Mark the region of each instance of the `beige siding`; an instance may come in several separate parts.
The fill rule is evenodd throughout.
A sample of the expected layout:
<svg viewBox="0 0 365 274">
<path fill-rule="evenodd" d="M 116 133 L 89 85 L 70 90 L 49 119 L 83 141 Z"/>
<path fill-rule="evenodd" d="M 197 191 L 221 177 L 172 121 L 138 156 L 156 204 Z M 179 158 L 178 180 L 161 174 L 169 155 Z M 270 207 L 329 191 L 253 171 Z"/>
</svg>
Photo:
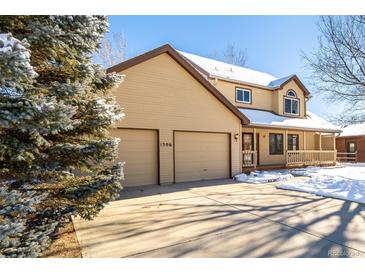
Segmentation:
<svg viewBox="0 0 365 274">
<path fill-rule="evenodd" d="M 334 146 L 332 134 L 322 135 L 322 149 L 325 150 L 335 150 L 335 147 Z"/>
<path fill-rule="evenodd" d="M 241 131 L 241 121 L 198 82 L 183 68 L 167 54 L 163 54 L 120 72 L 126 75 L 125 81 L 114 92 L 118 101 L 124 108 L 126 118 L 116 126 L 125 127 L 159 129 L 160 133 L 160 183 L 173 183 L 173 146 L 162 146 L 161 143 L 173 143 L 173 130 L 207 131 L 232 133 L 232 137 Z M 241 169 L 241 160 L 240 156 L 241 142 L 233 138 L 230 140 L 232 151 L 231 155 L 232 175 L 239 173 Z"/>
<path fill-rule="evenodd" d="M 151 130 L 114 129 L 111 132 L 111 136 L 116 137 L 121 139 L 118 150 L 118 161 L 124 162 L 124 175 L 123 186 L 151 185 L 158 184 L 158 153 L 157 148 L 158 136 L 157 131 Z"/>
<path fill-rule="evenodd" d="M 291 89 L 295 91 L 300 102 L 300 113 L 299 117 L 304 117 L 305 115 L 305 99 L 303 91 L 299 87 L 294 80 L 293 80 L 284 85 L 282 89 L 276 91 L 275 93 L 277 98 L 276 101 L 278 102 L 273 110 L 280 115 L 285 115 L 284 112 L 284 96 L 286 96 L 287 92 L 287 91 Z"/>
<path fill-rule="evenodd" d="M 224 95 L 235 105 L 239 107 L 252 108 L 262 109 L 267 110 L 273 110 L 274 102 L 273 103 L 274 97 L 274 91 L 257 88 L 233 83 L 220 80 L 217 80 L 217 82 L 212 82 L 219 91 Z M 235 101 L 235 91 L 236 87 L 250 89 L 252 93 L 252 103 L 250 104 L 240 103 Z"/>
<path fill-rule="evenodd" d="M 228 134 L 210 133 L 184 132 L 175 132 L 175 181 L 178 182 L 203 180 L 225 178 L 229 177 L 229 143 L 230 139 Z"/>
<path fill-rule="evenodd" d="M 308 150 L 316 150 L 317 148 L 317 144 L 318 134 L 317 134 L 314 132 L 306 132 L 306 145 L 305 149 Z"/>
<path fill-rule="evenodd" d="M 280 115 L 284 115 L 284 98 L 288 90 L 292 89 L 297 93 L 297 97 L 300 101 L 300 115 L 297 117 L 304 117 L 305 113 L 305 98 L 303 90 L 298 86 L 294 80 L 291 81 L 284 85 L 282 89 L 276 90 L 272 90 L 244 85 L 226 81 L 220 80 L 211 80 L 212 84 L 235 105 L 239 107 L 259 109 L 265 110 L 272 111 Z M 246 88 L 252 90 L 252 103 L 248 104 L 240 103 L 235 101 L 235 91 L 236 87 Z"/>
</svg>

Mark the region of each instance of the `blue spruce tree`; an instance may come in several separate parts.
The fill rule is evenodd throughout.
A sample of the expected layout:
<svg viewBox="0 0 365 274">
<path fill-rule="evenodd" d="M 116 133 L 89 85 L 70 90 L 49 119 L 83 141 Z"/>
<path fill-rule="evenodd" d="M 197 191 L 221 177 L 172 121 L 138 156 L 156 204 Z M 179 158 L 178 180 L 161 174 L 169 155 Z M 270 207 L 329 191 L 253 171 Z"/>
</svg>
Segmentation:
<svg viewBox="0 0 365 274">
<path fill-rule="evenodd" d="M 39 256 L 49 242 L 45 237 L 52 234 L 54 229 L 67 223 L 71 216 L 80 216 L 86 219 L 91 219 L 103 208 L 104 204 L 116 198 L 121 190 L 122 166 L 114 163 L 117 151 L 118 141 L 108 135 L 108 130 L 115 121 L 122 119 L 124 114 L 111 95 L 110 90 L 121 82 L 121 76 L 116 74 L 107 74 L 103 68 L 92 63 L 92 55 L 98 49 L 100 40 L 108 29 L 107 17 L 101 16 L 1 16 L 0 21 L 0 169 L 0 182 L 3 187 L 0 193 L 0 202 L 8 205 L 10 211 L 17 197 L 30 208 L 17 213 L 23 216 L 13 220 L 23 220 L 23 230 L 17 234 L 9 234 L 5 244 L 0 246 L 0 253 L 4 256 Z M 13 193 L 14 197 L 12 201 L 4 199 L 1 193 Z M 0 231 L 3 224 L 0 216 Z M 39 244 L 32 246 L 32 241 Z M 24 250 L 18 253 L 13 250 Z M 10 218 L 4 218 L 8 223 Z"/>
</svg>

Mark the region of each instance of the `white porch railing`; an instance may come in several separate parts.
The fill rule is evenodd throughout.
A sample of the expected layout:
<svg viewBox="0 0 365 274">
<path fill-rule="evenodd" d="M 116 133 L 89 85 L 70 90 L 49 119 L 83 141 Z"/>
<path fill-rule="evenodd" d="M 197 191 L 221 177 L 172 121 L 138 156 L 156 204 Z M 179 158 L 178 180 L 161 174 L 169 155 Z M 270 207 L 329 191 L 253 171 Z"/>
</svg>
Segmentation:
<svg viewBox="0 0 365 274">
<path fill-rule="evenodd" d="M 342 162 L 357 162 L 357 151 L 352 153 L 348 152 L 337 152 L 337 161 Z"/>
<path fill-rule="evenodd" d="M 287 165 L 295 165 L 300 164 L 309 165 L 313 165 L 329 163 L 335 163 L 336 161 L 336 151 L 334 150 L 325 150 L 327 151 L 321 150 L 298 150 L 296 151 L 287 151 Z"/>
<path fill-rule="evenodd" d="M 244 150 L 243 152 L 242 150 L 243 167 L 256 167 L 257 163 L 257 153 L 256 151 L 248 150 Z"/>
</svg>

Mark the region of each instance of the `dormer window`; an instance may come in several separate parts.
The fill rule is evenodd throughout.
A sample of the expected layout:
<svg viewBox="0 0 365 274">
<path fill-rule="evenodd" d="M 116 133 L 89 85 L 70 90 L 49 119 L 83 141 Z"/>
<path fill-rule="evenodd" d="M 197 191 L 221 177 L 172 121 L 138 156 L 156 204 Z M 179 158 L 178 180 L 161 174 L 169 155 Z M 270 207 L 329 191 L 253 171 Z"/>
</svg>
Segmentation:
<svg viewBox="0 0 365 274">
<path fill-rule="evenodd" d="M 284 112 L 285 114 L 294 115 L 299 115 L 299 99 L 298 99 L 296 94 L 295 91 L 291 90 L 289 90 L 284 98 Z"/>
<path fill-rule="evenodd" d="M 247 89 L 240 88 L 236 88 L 236 102 L 244 103 L 249 104 L 251 104 L 251 90 Z"/>
</svg>

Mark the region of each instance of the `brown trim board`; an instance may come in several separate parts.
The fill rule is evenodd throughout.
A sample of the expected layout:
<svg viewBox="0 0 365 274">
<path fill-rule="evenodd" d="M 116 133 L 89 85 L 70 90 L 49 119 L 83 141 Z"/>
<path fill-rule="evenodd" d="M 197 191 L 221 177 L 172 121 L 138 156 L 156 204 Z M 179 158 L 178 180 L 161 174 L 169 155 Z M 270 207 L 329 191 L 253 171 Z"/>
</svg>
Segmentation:
<svg viewBox="0 0 365 274">
<path fill-rule="evenodd" d="M 162 54 L 167 53 L 191 75 L 201 84 L 214 96 L 230 110 L 234 114 L 240 119 L 243 124 L 249 124 L 249 119 L 240 112 L 232 103 L 211 84 L 196 68 L 181 55 L 169 44 L 166 44 L 162 46 L 145 53 L 116 65 L 112 67 L 107 69 L 107 73 L 114 72 L 119 72 L 143 62 L 147 60 Z"/>
</svg>

